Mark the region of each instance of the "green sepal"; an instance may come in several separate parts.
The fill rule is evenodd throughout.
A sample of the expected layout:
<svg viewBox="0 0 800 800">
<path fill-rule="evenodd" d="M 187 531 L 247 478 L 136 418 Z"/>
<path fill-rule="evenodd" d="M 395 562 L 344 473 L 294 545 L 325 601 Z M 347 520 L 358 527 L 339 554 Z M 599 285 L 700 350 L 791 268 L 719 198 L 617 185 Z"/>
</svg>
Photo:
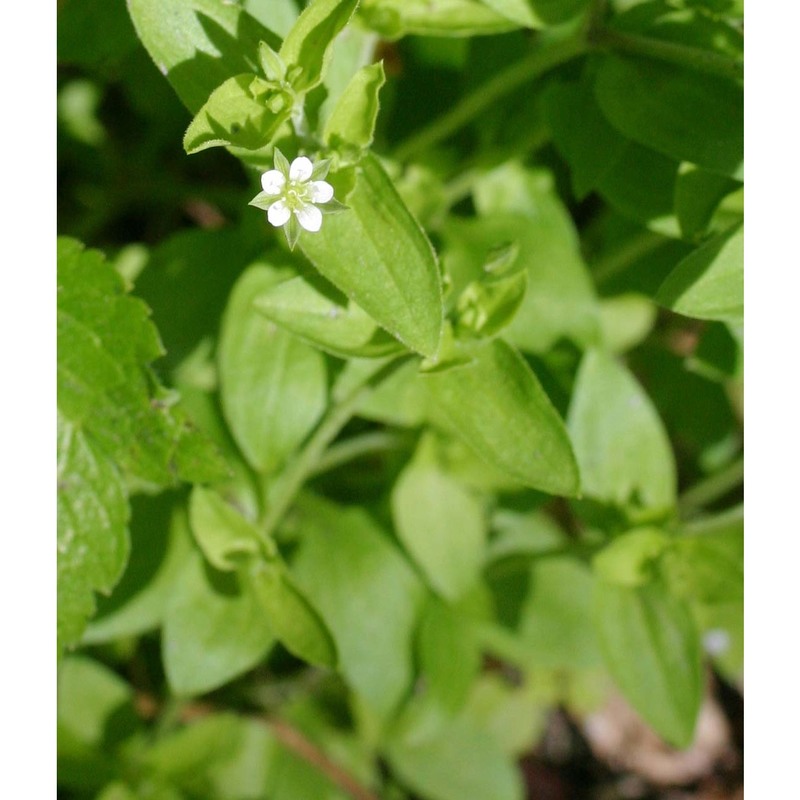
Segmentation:
<svg viewBox="0 0 800 800">
<path fill-rule="evenodd" d="M 265 42 L 262 40 L 259 44 L 259 59 L 262 69 L 267 80 L 280 83 L 285 80 L 287 68 L 286 65 L 277 52 Z"/>
</svg>

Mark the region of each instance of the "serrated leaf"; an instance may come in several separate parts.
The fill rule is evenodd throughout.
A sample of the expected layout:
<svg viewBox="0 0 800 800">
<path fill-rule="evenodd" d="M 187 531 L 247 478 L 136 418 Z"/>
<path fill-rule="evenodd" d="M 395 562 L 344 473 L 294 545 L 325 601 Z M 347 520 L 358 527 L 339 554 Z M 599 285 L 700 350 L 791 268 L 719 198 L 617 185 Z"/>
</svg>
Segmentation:
<svg viewBox="0 0 800 800">
<path fill-rule="evenodd" d="M 304 439 L 324 412 L 327 398 L 327 380 L 325 363 L 322 355 L 263 317 L 253 306 L 254 300 L 277 284 L 286 275 L 266 265 L 254 265 L 242 275 L 233 290 L 224 316 L 218 357 L 223 411 L 234 438 L 251 465 L 257 470 L 265 473 L 275 470 Z"/>
<path fill-rule="evenodd" d="M 182 101 L 192 113 L 196 113 L 214 90 L 225 81 L 241 73 L 257 71 L 259 64 L 259 43 L 265 40 L 274 50 L 280 46 L 280 39 L 239 5 L 212 0 L 128 0 L 128 9 L 139 37 L 161 73 L 165 75 Z"/>
<path fill-rule="evenodd" d="M 423 440 L 414 458 L 399 476 L 391 495 L 392 514 L 399 539 L 422 570 L 430 586 L 441 595 L 451 601 L 458 599 L 476 583 L 481 571 L 487 534 L 484 514 L 480 504 L 464 487 L 442 470 L 436 462 L 430 440 Z"/>
<path fill-rule="evenodd" d="M 578 492 L 579 480 L 576 462 L 562 421 L 533 373 L 518 353 L 503 340 L 494 340 L 486 345 L 469 350 L 470 363 L 442 372 L 424 373 L 424 380 L 433 400 L 453 431 L 483 459 L 526 485 L 554 494 L 572 496 Z"/>
<path fill-rule="evenodd" d="M 367 148 L 372 142 L 379 106 L 379 92 L 386 80 L 382 61 L 362 68 L 353 76 L 336 103 L 324 127 L 323 140 L 331 146 L 335 148 L 345 144 L 360 148 Z"/>
<path fill-rule="evenodd" d="M 353 301 L 338 302 L 302 278 L 297 277 L 281 283 L 256 298 L 253 306 L 267 318 L 309 343 L 342 358 L 360 357 L 369 358 L 378 358 L 402 351 L 402 345 L 382 329 Z"/>
<path fill-rule="evenodd" d="M 412 647 L 415 624 L 424 593 L 423 586 L 400 552 L 363 510 L 341 508 L 330 503 L 305 497 L 297 507 L 298 523 L 302 536 L 298 552 L 293 564 L 293 573 L 299 587 L 318 610 L 333 636 L 339 655 L 339 668 L 346 680 L 376 714 L 384 718 L 391 713 L 409 688 L 413 673 Z"/>
<path fill-rule="evenodd" d="M 254 150 L 269 144 L 292 113 L 293 101 L 291 95 L 277 84 L 267 81 L 251 73 L 244 73 L 229 79 L 216 88 L 191 122 L 184 136 L 183 145 L 187 154 L 194 154 L 210 147 L 230 145 Z"/>
<path fill-rule="evenodd" d="M 713 237 L 681 261 L 659 289 L 656 300 L 677 313 L 696 318 L 721 321 L 741 326 L 744 315 L 744 241 L 743 228 L 739 226 Z"/>
<path fill-rule="evenodd" d="M 291 67 L 296 65 L 302 68 L 297 78 L 291 81 L 294 89 L 299 92 L 305 92 L 319 84 L 323 77 L 329 57 L 330 47 L 335 37 L 346 25 L 358 4 L 358 0 L 313 0 L 300 15 L 281 46 L 279 54 L 291 72 Z"/>
<path fill-rule="evenodd" d="M 254 666 L 264 657 L 274 641 L 274 636 L 259 598 L 246 582 L 239 580 L 235 573 L 219 572 L 206 565 L 198 552 L 191 552 L 173 586 L 173 592 L 166 610 L 162 634 L 162 656 L 168 681 L 173 691 L 179 695 L 193 695 L 205 693 L 222 685 Z"/>
<path fill-rule="evenodd" d="M 163 354 L 158 334 L 150 321 L 148 308 L 141 300 L 127 295 L 122 279 L 98 251 L 86 251 L 78 240 L 63 237 L 58 240 L 58 407 L 64 418 L 82 429 L 101 449 L 124 469 L 148 481 L 170 485 L 180 478 L 199 481 L 215 480 L 225 475 L 225 470 L 211 444 L 196 432 L 176 403 L 177 397 L 159 385 L 148 364 Z"/>
<path fill-rule="evenodd" d="M 157 496 L 137 495 L 131 499 L 132 516 L 130 525 L 131 553 L 124 572 L 111 597 L 99 599 L 97 615 L 90 622 L 81 640 L 83 644 L 96 644 L 142 634 L 160 626 L 173 584 L 191 547 L 191 541 L 184 509 L 176 504 L 175 496 L 161 494 Z"/>
<path fill-rule="evenodd" d="M 703 675 L 699 637 L 691 615 L 684 603 L 668 594 L 660 583 L 637 588 L 628 588 L 597 581 L 594 598 L 594 621 L 606 664 L 619 688 L 634 708 L 658 733 L 675 746 L 686 747 L 691 743 L 703 693 Z"/>
<path fill-rule="evenodd" d="M 125 485 L 114 462 L 101 451 L 80 428 L 63 419 L 59 413 L 58 424 L 58 556 L 57 561 L 58 591 L 57 636 L 59 652 L 79 639 L 88 619 L 95 611 L 95 591 L 109 593 L 121 575 L 127 560 L 129 545 L 127 527 L 129 512 Z"/>
<path fill-rule="evenodd" d="M 273 544 L 265 539 L 257 528 L 224 500 L 216 491 L 197 486 L 193 490 L 189 500 L 189 514 L 192 531 L 197 542 L 205 557 L 214 568 L 221 571 L 234 571 L 248 561 L 256 557 L 264 550 L 274 555 L 276 551 Z"/>
<path fill-rule="evenodd" d="M 612 357 L 599 351 L 588 351 L 580 366 L 568 415 L 568 426 L 581 472 L 583 491 L 588 497 L 613 504 L 632 513 L 662 513 L 672 508 L 676 498 L 676 470 L 674 456 L 663 424 L 649 398 L 630 373 Z"/>
<path fill-rule="evenodd" d="M 407 346 L 424 355 L 433 355 L 437 350 L 441 334 L 443 315 L 439 273 L 434 253 L 427 238 L 404 204 L 389 178 L 376 158 L 368 153 L 355 169 L 355 185 L 344 200 L 349 210 L 326 218 L 319 233 L 301 236 L 300 246 L 304 253 L 323 275 L 368 313 L 374 320 Z"/>
<path fill-rule="evenodd" d="M 386 38 L 393 39 L 409 34 L 428 36 L 466 36 L 495 34 L 513 30 L 520 26 L 503 15 L 475 0 L 438 0 L 433 6 L 429 0 L 362 0 L 359 13 L 365 24 Z"/>
<path fill-rule="evenodd" d="M 127 295 L 121 278 L 98 251 L 85 251 L 81 242 L 62 237 L 58 241 L 58 587 L 58 650 L 75 642 L 95 609 L 94 591 L 111 592 L 128 558 L 127 524 L 129 513 L 122 470 L 154 483 L 172 484 L 180 477 L 200 480 L 220 477 L 220 460 L 210 444 L 191 429 L 182 411 L 158 384 L 148 364 L 162 353 L 157 331 L 149 320 L 147 306 Z"/>
</svg>

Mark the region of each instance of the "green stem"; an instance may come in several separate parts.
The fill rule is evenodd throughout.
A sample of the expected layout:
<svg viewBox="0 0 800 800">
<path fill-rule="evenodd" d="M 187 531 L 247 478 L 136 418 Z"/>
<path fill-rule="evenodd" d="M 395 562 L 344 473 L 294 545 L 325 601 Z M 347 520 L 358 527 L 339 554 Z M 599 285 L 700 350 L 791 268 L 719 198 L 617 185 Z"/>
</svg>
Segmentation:
<svg viewBox="0 0 800 800">
<path fill-rule="evenodd" d="M 741 60 L 728 57 L 718 53 L 683 44 L 630 34 L 608 28 L 600 27 L 589 31 L 589 39 L 592 47 L 603 50 L 607 49 L 623 53 L 642 56 L 666 62 L 718 77 L 737 80 L 743 80 L 743 64 Z"/>
<path fill-rule="evenodd" d="M 269 506 L 263 520 L 263 529 L 269 538 L 273 533 L 305 482 L 313 473 L 325 451 L 355 413 L 363 399 L 372 389 L 407 361 L 410 356 L 402 356 L 386 364 L 363 383 L 356 386 L 340 401 L 331 408 L 314 433 L 303 448 L 290 463 L 274 484 L 269 499 Z"/>
<path fill-rule="evenodd" d="M 582 34 L 537 48 L 524 58 L 510 66 L 478 87 L 475 91 L 465 97 L 449 111 L 400 144 L 393 155 L 397 160 L 404 161 L 437 143 L 446 139 L 477 117 L 502 97 L 539 77 L 554 68 L 587 52 L 588 46 Z"/>
<path fill-rule="evenodd" d="M 723 497 L 731 491 L 742 484 L 744 477 L 744 458 L 742 456 L 722 470 L 701 481 L 682 494 L 678 502 L 678 508 L 682 517 L 688 517 Z"/>
<path fill-rule="evenodd" d="M 322 455 L 311 471 L 310 476 L 315 476 L 334 469 L 345 463 L 349 462 L 365 455 L 383 452 L 398 448 L 402 445 L 403 437 L 384 431 L 374 431 L 353 437 L 332 446 Z"/>
</svg>

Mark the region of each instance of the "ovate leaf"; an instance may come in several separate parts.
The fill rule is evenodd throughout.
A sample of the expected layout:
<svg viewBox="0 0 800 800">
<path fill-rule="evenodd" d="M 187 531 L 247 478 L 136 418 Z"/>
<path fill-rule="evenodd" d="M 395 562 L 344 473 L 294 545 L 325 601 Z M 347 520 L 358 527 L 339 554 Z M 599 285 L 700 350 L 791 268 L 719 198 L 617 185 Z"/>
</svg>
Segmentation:
<svg viewBox="0 0 800 800">
<path fill-rule="evenodd" d="M 494 340 L 486 345 L 469 350 L 465 357 L 467 363 L 444 370 L 425 373 L 424 379 L 443 421 L 484 460 L 499 468 L 526 485 L 554 494 L 571 496 L 578 492 L 579 480 L 575 459 L 562 421 L 533 373 L 517 351 L 502 340 Z"/>
<path fill-rule="evenodd" d="M 742 324 L 744 311 L 744 258 L 743 227 L 737 227 L 712 238 L 680 262 L 661 287 L 656 298 L 658 302 L 678 313 L 695 318 Z"/>
<path fill-rule="evenodd" d="M 424 440 L 413 460 L 400 475 L 392 493 L 392 511 L 398 537 L 422 570 L 432 588 L 450 601 L 457 599 L 477 581 L 481 569 L 487 532 L 483 510 L 478 500 L 436 463 L 430 440 Z"/>
<path fill-rule="evenodd" d="M 703 676 L 699 636 L 688 607 L 671 595 L 658 583 L 636 588 L 622 587 L 598 581 L 595 588 L 594 605 L 595 626 L 608 669 L 625 697 L 645 720 L 670 743 L 679 747 L 687 747 L 692 740 L 703 691 Z"/>
<path fill-rule="evenodd" d="M 386 80 L 382 61 L 359 69 L 353 77 L 338 100 L 324 127 L 323 139 L 334 148 L 345 144 L 360 148 L 367 148 L 372 142 L 379 106 L 379 92 Z"/>
<path fill-rule="evenodd" d="M 743 91 L 736 82 L 650 59 L 605 55 L 599 65 L 595 89 L 598 103 L 611 124 L 627 137 L 678 161 L 687 161 L 714 172 L 741 180 L 743 175 Z"/>
<path fill-rule="evenodd" d="M 298 66 L 302 69 L 297 77 L 291 82 L 295 91 L 304 92 L 316 86 L 322 79 L 329 56 L 330 47 L 335 37 L 345 26 L 355 10 L 358 0 L 313 0 L 300 15 L 282 44 L 279 54 L 291 72 L 292 66 Z"/>
<path fill-rule="evenodd" d="M 323 356 L 259 314 L 253 304 L 254 300 L 275 285 L 284 276 L 272 268 L 257 264 L 243 274 L 232 292 L 223 322 L 219 353 L 219 365 L 223 411 L 235 439 L 252 466 L 260 472 L 268 472 L 277 468 L 308 434 L 324 411 L 327 395 L 326 367 Z"/>
<path fill-rule="evenodd" d="M 283 565 L 276 563 L 261 563 L 253 567 L 248 574 L 248 579 L 259 599 L 276 637 L 295 655 L 315 665 L 334 666 L 336 662 L 336 648 L 331 636 L 319 615 L 295 585 Z"/>
<path fill-rule="evenodd" d="M 302 540 L 292 569 L 298 586 L 318 610 L 334 638 L 339 656 L 339 668 L 347 681 L 377 714 L 385 716 L 394 710 L 409 687 L 412 676 L 412 649 L 415 624 L 425 590 L 404 557 L 366 513 L 359 509 L 345 509 L 306 497 L 297 509 Z"/>
<path fill-rule="evenodd" d="M 267 318 L 309 343 L 342 358 L 360 357 L 369 358 L 378 358 L 402 351 L 402 345 L 381 328 L 354 301 L 337 301 L 299 276 L 277 285 L 255 299 L 254 307 Z"/>
<path fill-rule="evenodd" d="M 216 0 L 129 0 L 128 8 L 138 35 L 160 72 L 165 75 L 189 110 L 196 113 L 216 88 L 228 79 L 242 73 L 256 71 L 259 65 L 258 52 L 260 42 L 265 41 L 276 50 L 280 45 L 279 38 L 242 8 L 241 4 L 227 3 Z"/>
<path fill-rule="evenodd" d="M 274 641 L 272 629 L 257 594 L 233 572 L 220 572 L 206 565 L 199 553 L 193 551 L 186 560 L 182 572 L 173 585 L 173 592 L 166 610 L 162 638 L 162 656 L 168 681 L 173 691 L 181 695 L 201 694 L 220 686 L 254 666 L 263 658 Z"/>
<path fill-rule="evenodd" d="M 505 32 L 518 28 L 519 24 L 476 0 L 438 0 L 434 5 L 428 0 L 363 0 L 359 12 L 366 25 L 387 38 L 398 38 L 407 34 L 414 34 L 426 36 L 462 36 L 487 35 Z"/>
<path fill-rule="evenodd" d="M 431 598 L 424 608 L 417 636 L 417 649 L 421 672 L 424 676 L 427 690 L 436 703 L 448 712 L 454 713 L 463 706 L 472 683 L 480 671 L 481 657 L 478 641 L 467 615 L 437 599 Z"/>
<path fill-rule="evenodd" d="M 568 426 L 580 467 L 584 493 L 591 498 L 610 503 L 632 512 L 640 511 L 665 512 L 674 505 L 676 492 L 676 471 L 674 457 L 664 426 L 650 400 L 631 374 L 612 357 L 599 351 L 591 351 L 586 354 L 579 370 L 568 416 Z"/>
<path fill-rule="evenodd" d="M 505 754 L 488 732 L 477 727 L 466 718 L 458 718 L 438 726 L 427 725 L 424 720 L 414 725 L 407 714 L 404 723 L 387 744 L 386 755 L 393 770 L 417 795 L 434 800 L 504 800 L 523 800 L 522 780 L 512 759 Z"/>
<path fill-rule="evenodd" d="M 441 334 L 443 315 L 439 274 L 434 253 L 427 238 L 404 204 L 378 160 L 373 155 L 366 155 L 355 169 L 355 186 L 345 199 L 349 210 L 327 217 L 319 233 L 301 236 L 300 245 L 305 254 L 322 274 L 366 311 L 373 319 L 410 348 L 425 355 L 435 355 Z"/>
<path fill-rule="evenodd" d="M 195 538 L 205 557 L 214 568 L 221 571 L 234 571 L 245 562 L 258 555 L 263 547 L 269 548 L 270 543 L 266 542 L 256 527 L 231 506 L 215 491 L 197 486 L 193 489 L 189 503 L 190 524 Z"/>
<path fill-rule="evenodd" d="M 292 111 L 292 97 L 283 89 L 251 73 L 246 73 L 232 77 L 216 88 L 192 121 L 185 134 L 183 143 L 186 153 L 192 154 L 213 146 L 232 145 L 253 150 L 270 143 L 284 122 L 289 119 Z"/>
</svg>

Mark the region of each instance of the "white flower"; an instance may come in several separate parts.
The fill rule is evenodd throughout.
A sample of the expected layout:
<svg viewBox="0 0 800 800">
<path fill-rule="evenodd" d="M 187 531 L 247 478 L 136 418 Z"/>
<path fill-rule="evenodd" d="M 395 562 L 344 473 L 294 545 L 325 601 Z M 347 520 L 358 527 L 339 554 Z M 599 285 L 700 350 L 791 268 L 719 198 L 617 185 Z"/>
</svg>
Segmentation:
<svg viewBox="0 0 800 800">
<path fill-rule="evenodd" d="M 328 171 L 328 161 L 318 162 L 316 166 L 305 156 L 296 157 L 290 164 L 276 147 L 275 154 L 275 168 L 264 173 L 261 177 L 262 191 L 250 204 L 266 210 L 268 222 L 276 227 L 284 226 L 289 244 L 293 247 L 300 233 L 299 227 L 311 233 L 319 232 L 322 224 L 322 212 L 316 204 L 327 204 L 333 201 L 334 188 L 323 179 Z M 336 210 L 339 205 L 335 202 L 327 210 Z"/>
</svg>

